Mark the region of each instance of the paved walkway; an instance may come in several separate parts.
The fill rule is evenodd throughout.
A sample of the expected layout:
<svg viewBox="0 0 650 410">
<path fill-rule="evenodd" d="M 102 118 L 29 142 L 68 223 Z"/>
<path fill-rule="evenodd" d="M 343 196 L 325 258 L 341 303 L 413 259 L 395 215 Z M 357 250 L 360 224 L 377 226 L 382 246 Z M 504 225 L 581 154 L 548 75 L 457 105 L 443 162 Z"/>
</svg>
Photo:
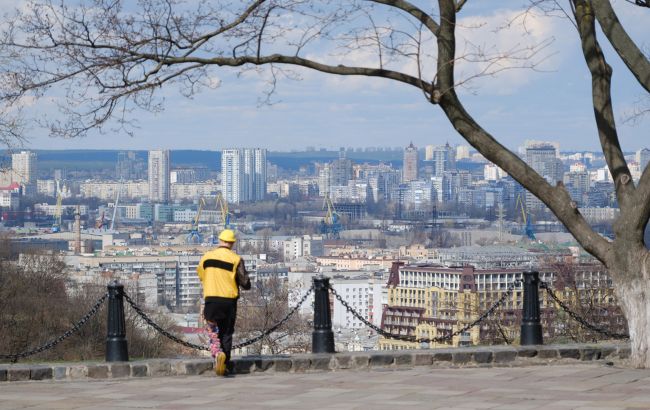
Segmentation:
<svg viewBox="0 0 650 410">
<path fill-rule="evenodd" d="M 213 408 L 236 409 L 394 409 L 401 408 L 426 409 L 586 409 L 593 410 L 616 409 L 650 409 L 650 370 L 623 369 L 592 364 L 504 368 L 480 368 L 395 370 L 349 371 L 301 374 L 284 373 L 246 376 L 224 379 L 208 376 L 169 377 L 103 381 L 55 382 L 17 382 L 0 384 L 0 409 L 123 409 L 140 408 L 175 409 L 206 409 Z"/>
</svg>

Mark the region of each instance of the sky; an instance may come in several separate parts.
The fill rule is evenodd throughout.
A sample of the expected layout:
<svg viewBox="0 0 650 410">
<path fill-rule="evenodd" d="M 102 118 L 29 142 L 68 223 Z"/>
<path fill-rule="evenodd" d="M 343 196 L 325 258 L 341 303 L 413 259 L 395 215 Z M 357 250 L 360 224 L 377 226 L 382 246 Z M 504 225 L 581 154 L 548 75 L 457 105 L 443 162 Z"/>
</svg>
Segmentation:
<svg viewBox="0 0 650 410">
<path fill-rule="evenodd" d="M 132 137 L 122 132 L 91 132 L 87 137 L 70 140 L 49 137 L 44 130 L 30 129 L 27 149 L 190 149 L 218 150 L 229 147 L 260 147 L 272 150 L 301 150 L 307 147 L 324 148 L 379 146 L 390 147 L 406 146 L 411 142 L 420 147 L 431 144 L 466 144 L 449 124 L 439 107 L 429 104 L 418 90 L 410 86 L 375 78 L 335 77 L 311 71 L 299 70 L 303 80 L 281 80 L 273 97 L 275 103 L 271 105 L 260 104 L 268 74 L 246 74 L 238 77 L 235 71 L 218 68 L 208 73 L 221 83 L 217 89 L 206 89 L 191 98 L 183 97 L 175 87 L 162 89 L 165 110 L 157 114 L 141 111 L 134 113 L 139 125 Z M 591 79 L 583 59 L 576 30 L 567 19 L 540 16 L 526 20 L 527 36 L 519 19 L 502 30 L 496 30 L 521 12 L 526 0 L 469 0 L 460 17 L 458 47 L 461 51 L 465 44 L 483 45 L 490 50 L 504 50 L 540 43 L 548 44 L 537 57 L 543 57 L 537 69 L 511 69 L 472 82 L 459 93 L 467 109 L 484 128 L 510 149 L 515 149 L 528 140 L 560 141 L 560 150 L 599 150 L 591 100 Z M 648 119 L 633 125 L 623 124 L 623 120 L 638 100 L 648 97 L 612 51 L 601 34 L 600 40 L 614 69 L 613 84 L 614 106 L 623 150 L 633 151 L 648 145 Z M 646 50 L 650 50 L 650 10 L 636 7 L 622 0 L 614 1 L 616 11 L 631 35 Z M 477 70 L 475 65 L 459 63 L 457 69 L 459 75 Z M 312 51 L 320 57 L 328 58 L 326 47 Z M 374 61 L 364 54 L 353 58 L 360 62 Z"/>
</svg>

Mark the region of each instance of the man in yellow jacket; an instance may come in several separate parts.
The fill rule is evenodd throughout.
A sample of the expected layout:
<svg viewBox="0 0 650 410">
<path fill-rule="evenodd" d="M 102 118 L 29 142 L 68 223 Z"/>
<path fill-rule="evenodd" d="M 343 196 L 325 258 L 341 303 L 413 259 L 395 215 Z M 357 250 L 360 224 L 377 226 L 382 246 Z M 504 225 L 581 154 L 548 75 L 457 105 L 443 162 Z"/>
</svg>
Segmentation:
<svg viewBox="0 0 650 410">
<path fill-rule="evenodd" d="M 231 350 L 237 310 L 237 301 L 239 297 L 239 287 L 248 291 L 251 287 L 251 282 L 241 257 L 235 253 L 232 249 L 236 241 L 235 233 L 229 229 L 225 229 L 220 233 L 218 247 L 205 253 L 201 259 L 197 268 L 197 272 L 203 286 L 204 306 L 204 317 L 209 326 L 214 330 L 215 325 L 218 329 L 218 337 L 221 347 L 220 351 L 212 352 L 215 357 L 215 370 L 218 375 L 225 375 L 227 366 L 230 361 Z"/>
</svg>

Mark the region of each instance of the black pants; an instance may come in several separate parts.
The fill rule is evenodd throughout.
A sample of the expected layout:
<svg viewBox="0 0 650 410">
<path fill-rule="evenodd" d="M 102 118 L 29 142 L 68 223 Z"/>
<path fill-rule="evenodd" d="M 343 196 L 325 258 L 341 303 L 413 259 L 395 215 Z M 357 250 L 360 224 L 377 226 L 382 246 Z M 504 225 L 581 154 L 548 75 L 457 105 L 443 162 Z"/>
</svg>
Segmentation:
<svg viewBox="0 0 650 410">
<path fill-rule="evenodd" d="M 230 362 L 232 346 L 232 339 L 235 327 L 237 308 L 237 299 L 217 297 L 206 297 L 205 301 L 204 314 L 205 320 L 214 323 L 218 326 L 219 336 L 221 348 L 226 355 L 226 363 Z"/>
</svg>

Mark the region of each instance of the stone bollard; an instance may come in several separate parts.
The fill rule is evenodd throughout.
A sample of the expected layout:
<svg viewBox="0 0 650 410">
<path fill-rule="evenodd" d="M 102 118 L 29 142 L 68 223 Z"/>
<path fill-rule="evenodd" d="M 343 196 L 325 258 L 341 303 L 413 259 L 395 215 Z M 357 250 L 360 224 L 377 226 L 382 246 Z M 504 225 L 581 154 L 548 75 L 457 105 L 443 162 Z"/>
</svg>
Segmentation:
<svg viewBox="0 0 650 410">
<path fill-rule="evenodd" d="M 523 273 L 524 280 L 523 287 L 523 306 L 521 330 L 520 341 L 520 345 L 539 345 L 543 344 L 542 329 L 540 317 L 539 284 L 539 273 L 536 271 L 527 271 Z"/>
<path fill-rule="evenodd" d="M 317 276 L 313 278 L 314 290 L 314 329 L 312 335 L 312 353 L 334 353 L 334 337 L 332 327 L 329 297 L 329 278 L 322 276 Z"/>
<path fill-rule="evenodd" d="M 106 353 L 105 357 L 107 362 L 112 362 L 129 361 L 126 335 L 124 311 L 124 286 L 113 279 L 108 285 L 108 291 L 109 295 L 108 304 L 107 336 L 106 343 Z"/>
</svg>

